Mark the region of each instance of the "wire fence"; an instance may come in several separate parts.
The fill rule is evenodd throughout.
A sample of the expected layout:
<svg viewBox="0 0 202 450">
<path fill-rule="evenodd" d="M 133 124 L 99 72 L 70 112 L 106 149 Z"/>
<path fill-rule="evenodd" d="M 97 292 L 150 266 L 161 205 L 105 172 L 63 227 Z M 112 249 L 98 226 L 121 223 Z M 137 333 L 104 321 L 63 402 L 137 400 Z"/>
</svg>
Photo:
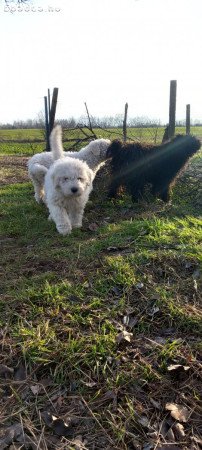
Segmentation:
<svg viewBox="0 0 202 450">
<path fill-rule="evenodd" d="M 126 138 L 130 142 L 141 142 L 155 144 L 160 144 L 164 139 L 166 134 L 167 128 L 164 126 L 155 125 L 151 126 L 140 125 L 136 127 L 128 127 L 126 136 L 124 136 L 123 129 L 119 127 L 106 128 L 101 126 L 91 127 L 87 125 L 79 124 L 74 127 L 63 127 L 63 145 L 65 150 L 69 150 L 76 151 L 85 146 L 92 140 L 103 138 L 112 141 L 117 138 L 122 141 Z M 0 153 L 10 155 L 32 155 L 46 150 L 46 141 L 45 130 L 39 129 L 23 129 L 19 130 L 0 130 Z M 202 127 L 191 127 L 191 133 L 202 139 Z M 176 127 L 176 134 L 186 134 L 186 126 L 182 127 Z"/>
</svg>

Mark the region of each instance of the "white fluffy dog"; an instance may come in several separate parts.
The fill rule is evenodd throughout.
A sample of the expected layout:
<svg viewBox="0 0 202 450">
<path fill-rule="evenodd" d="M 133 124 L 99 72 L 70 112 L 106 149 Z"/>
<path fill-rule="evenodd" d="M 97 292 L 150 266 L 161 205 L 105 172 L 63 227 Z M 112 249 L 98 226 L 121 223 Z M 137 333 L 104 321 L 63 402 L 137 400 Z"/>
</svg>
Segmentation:
<svg viewBox="0 0 202 450">
<path fill-rule="evenodd" d="M 60 125 L 57 125 L 52 131 L 50 136 L 50 140 L 51 152 L 44 152 L 36 154 L 28 160 L 28 172 L 31 179 L 33 183 L 35 192 L 35 198 L 37 202 L 44 201 L 44 181 L 45 175 L 50 167 L 53 163 L 55 159 L 58 159 L 64 156 L 79 159 L 86 162 L 93 171 L 95 175 L 102 165 L 104 165 L 107 158 L 106 154 L 108 148 L 110 144 L 110 140 L 106 139 L 98 139 L 89 143 L 88 145 L 77 152 L 65 152 L 63 148 L 62 141 L 62 129 Z"/>
<path fill-rule="evenodd" d="M 85 206 L 88 200 L 92 187 L 92 182 L 94 178 L 94 173 L 88 166 L 86 163 L 80 160 L 68 157 L 65 157 L 52 164 L 45 177 L 44 189 L 45 191 L 45 202 L 47 205 L 50 212 L 49 219 L 54 221 L 59 234 L 66 235 L 71 233 L 72 228 L 77 228 L 82 226 L 82 220 Z"/>
</svg>

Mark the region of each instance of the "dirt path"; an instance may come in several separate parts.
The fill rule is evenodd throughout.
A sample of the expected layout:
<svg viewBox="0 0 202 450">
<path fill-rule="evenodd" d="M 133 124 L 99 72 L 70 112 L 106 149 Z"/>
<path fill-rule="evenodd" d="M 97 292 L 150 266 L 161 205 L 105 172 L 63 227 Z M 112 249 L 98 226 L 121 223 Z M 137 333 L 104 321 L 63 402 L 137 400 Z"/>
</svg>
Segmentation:
<svg viewBox="0 0 202 450">
<path fill-rule="evenodd" d="M 3 185 L 18 183 L 20 183 L 28 181 L 27 166 L 28 157 L 16 156 L 0 156 L 0 184 Z"/>
</svg>

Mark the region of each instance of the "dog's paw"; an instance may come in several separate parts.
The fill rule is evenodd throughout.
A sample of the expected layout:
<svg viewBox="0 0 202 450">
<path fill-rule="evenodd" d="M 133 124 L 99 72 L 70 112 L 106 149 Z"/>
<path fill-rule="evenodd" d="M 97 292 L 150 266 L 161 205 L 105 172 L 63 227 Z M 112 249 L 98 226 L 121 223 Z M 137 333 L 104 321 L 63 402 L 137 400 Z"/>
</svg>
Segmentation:
<svg viewBox="0 0 202 450">
<path fill-rule="evenodd" d="M 57 227 L 57 231 L 64 236 L 70 234 L 72 230 L 72 228 L 67 224 L 58 224 Z"/>
<path fill-rule="evenodd" d="M 35 193 L 34 197 L 35 197 L 36 202 L 40 204 L 41 203 L 45 203 L 45 199 L 44 194 L 39 194 Z"/>
<path fill-rule="evenodd" d="M 35 195 L 34 196 L 37 203 L 42 203 L 43 199 L 42 201 L 41 195 L 40 197 L 39 195 L 35 193 Z"/>
<path fill-rule="evenodd" d="M 76 224 L 76 222 L 72 224 L 72 227 L 75 228 L 81 228 L 82 226 L 82 222 L 77 222 Z"/>
</svg>

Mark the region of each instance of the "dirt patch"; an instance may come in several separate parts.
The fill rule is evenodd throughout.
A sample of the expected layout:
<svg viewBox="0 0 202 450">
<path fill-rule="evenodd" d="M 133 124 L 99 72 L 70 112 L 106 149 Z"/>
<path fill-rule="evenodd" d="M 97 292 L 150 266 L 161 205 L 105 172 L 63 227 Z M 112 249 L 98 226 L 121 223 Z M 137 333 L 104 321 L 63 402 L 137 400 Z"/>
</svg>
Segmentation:
<svg viewBox="0 0 202 450">
<path fill-rule="evenodd" d="M 22 183 L 28 181 L 27 166 L 27 162 L 29 158 L 25 157 L 17 156 L 1 156 L 0 159 L 0 181 L 1 185 L 5 185 L 18 183 Z"/>
</svg>

